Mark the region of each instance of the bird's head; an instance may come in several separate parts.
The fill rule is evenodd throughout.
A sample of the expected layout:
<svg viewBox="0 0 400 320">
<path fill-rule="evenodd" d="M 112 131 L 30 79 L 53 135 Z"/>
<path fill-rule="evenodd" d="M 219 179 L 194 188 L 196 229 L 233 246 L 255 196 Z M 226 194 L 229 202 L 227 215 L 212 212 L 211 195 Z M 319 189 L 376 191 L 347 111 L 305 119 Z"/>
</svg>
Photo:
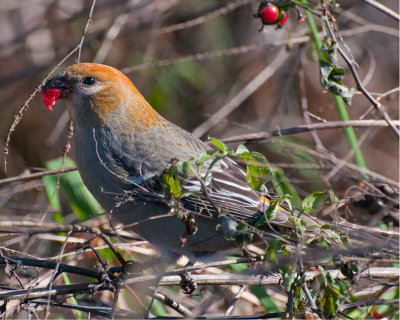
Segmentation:
<svg viewBox="0 0 400 320">
<path fill-rule="evenodd" d="M 52 110 L 52 107 L 58 99 L 65 99 L 71 115 L 74 120 L 84 117 L 90 117 L 103 122 L 109 121 L 117 116 L 141 122 L 145 121 L 140 125 L 146 125 L 152 118 L 157 116 L 156 112 L 151 108 L 141 94 L 127 77 L 118 70 L 112 67 L 100 64 L 88 63 L 82 63 L 69 66 L 61 73 L 47 81 L 42 90 L 42 96 L 44 104 L 48 109 Z"/>
</svg>

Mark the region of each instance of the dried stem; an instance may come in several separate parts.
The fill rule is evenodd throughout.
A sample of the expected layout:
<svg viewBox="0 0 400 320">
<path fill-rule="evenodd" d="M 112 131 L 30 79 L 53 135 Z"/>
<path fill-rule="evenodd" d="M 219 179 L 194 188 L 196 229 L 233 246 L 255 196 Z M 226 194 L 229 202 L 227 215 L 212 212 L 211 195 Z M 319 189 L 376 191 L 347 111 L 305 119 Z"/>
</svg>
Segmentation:
<svg viewBox="0 0 400 320">
<path fill-rule="evenodd" d="M 78 45 L 78 50 L 77 63 L 80 63 L 81 56 L 81 52 L 85 36 L 88 28 L 92 20 L 92 17 L 94 9 L 96 2 L 96 0 L 92 0 L 92 2 L 87 19 L 84 30 L 82 36 Z"/>
</svg>

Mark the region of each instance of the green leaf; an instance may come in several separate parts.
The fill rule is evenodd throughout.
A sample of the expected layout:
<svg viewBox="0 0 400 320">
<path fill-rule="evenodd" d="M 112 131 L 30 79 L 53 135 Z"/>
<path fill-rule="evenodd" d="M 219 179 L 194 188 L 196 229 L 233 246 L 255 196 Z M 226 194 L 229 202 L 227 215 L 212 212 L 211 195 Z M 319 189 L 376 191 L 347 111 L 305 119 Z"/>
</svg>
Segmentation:
<svg viewBox="0 0 400 320">
<path fill-rule="evenodd" d="M 210 171 L 216 163 L 222 159 L 222 157 L 220 156 L 214 156 L 214 157 L 212 161 L 208 167 L 207 170 Z"/>
<path fill-rule="evenodd" d="M 182 190 L 180 185 L 180 181 L 178 177 L 177 167 L 175 166 L 174 166 L 167 172 L 163 174 L 161 178 L 161 182 L 163 187 L 164 193 L 167 199 L 170 200 L 173 198 L 178 199 L 182 194 Z"/>
<path fill-rule="evenodd" d="M 236 273 L 241 273 L 249 270 L 249 264 L 245 263 L 235 263 L 227 266 L 228 269 L 230 269 Z M 237 260 L 237 256 L 225 256 L 225 259 L 228 260 Z"/>
<path fill-rule="evenodd" d="M 240 144 L 237 148 L 235 152 L 235 155 L 239 155 L 243 153 L 249 153 L 249 151 L 245 145 Z"/>
<path fill-rule="evenodd" d="M 193 172 L 192 166 L 191 166 L 194 159 L 194 157 L 193 157 L 188 160 L 184 161 L 181 166 L 182 170 L 183 177 L 186 178 L 192 174 Z"/>
<path fill-rule="evenodd" d="M 322 306 L 324 311 L 327 315 L 331 316 L 335 315 L 338 308 L 340 304 L 340 299 L 341 297 L 340 292 L 340 288 L 336 282 L 331 276 L 329 272 L 326 272 L 322 267 L 318 267 L 321 272 L 317 277 L 319 281 L 322 298 L 320 296 L 320 301 L 322 302 Z"/>
<path fill-rule="evenodd" d="M 331 198 L 330 191 L 326 190 L 323 192 L 318 191 L 313 193 L 305 198 L 302 203 L 302 208 L 305 213 L 312 213 L 317 211 L 324 207 L 326 205 L 332 203 Z"/>
<path fill-rule="evenodd" d="M 266 293 L 266 291 L 264 287 L 256 286 L 258 287 L 251 287 L 250 289 L 253 294 L 256 295 L 262 305 L 266 311 L 270 313 L 277 312 L 283 312 L 284 310 L 278 306 L 275 302 L 274 298 Z"/>
<path fill-rule="evenodd" d="M 234 153 L 234 155 L 243 160 L 247 166 L 247 180 L 250 186 L 254 189 L 263 192 L 263 187 L 266 182 L 270 180 L 272 170 L 267 159 L 266 160 L 265 156 L 257 152 L 246 152 L 243 147 L 239 149 L 239 153 Z"/>
<path fill-rule="evenodd" d="M 330 45 L 323 44 L 320 50 L 320 81 L 322 86 L 327 89 L 334 94 L 342 97 L 346 104 L 351 105 L 351 99 L 354 93 L 353 88 L 348 88 L 342 84 L 345 73 L 344 69 L 338 66 L 337 65 L 337 49 L 336 44 Z"/>
<path fill-rule="evenodd" d="M 282 169 L 278 168 L 273 168 L 272 171 L 272 178 L 273 176 L 272 183 L 277 193 L 282 197 L 287 197 L 287 195 L 293 196 L 291 200 L 290 198 L 290 202 L 296 207 L 301 209 L 301 199 L 300 197 Z"/>
<path fill-rule="evenodd" d="M 274 220 L 279 209 L 280 201 L 276 201 L 272 200 L 271 199 L 270 204 L 266 211 L 266 216 L 269 221 Z"/>
<path fill-rule="evenodd" d="M 268 207 L 265 213 L 265 215 L 260 215 L 257 220 L 256 220 L 250 224 L 253 225 L 251 226 L 258 227 L 266 225 L 266 219 L 269 221 L 273 220 L 280 209 L 280 205 L 285 201 L 288 205 L 288 209 L 292 212 L 293 208 L 292 210 L 291 201 L 292 197 L 288 195 L 284 196 L 286 197 L 281 197 L 272 199 L 264 198 L 263 200 Z"/>
<path fill-rule="evenodd" d="M 54 175 L 49 175 L 42 178 L 46 193 L 47 196 L 51 207 L 56 211 L 54 212 L 53 213 L 53 220 L 58 223 L 63 223 L 62 213 L 61 210 L 62 210 L 61 205 L 59 191 L 56 184 L 57 184 L 57 177 L 56 179 Z"/>
<path fill-rule="evenodd" d="M 278 260 L 277 254 L 280 253 L 287 255 L 289 253 L 286 248 L 282 243 L 280 240 L 275 238 L 276 239 L 272 239 L 269 243 L 269 245 L 266 251 L 266 260 L 270 261 L 276 264 L 278 264 L 279 261 Z"/>
<path fill-rule="evenodd" d="M 221 141 L 215 138 L 209 137 L 208 140 L 214 144 L 221 152 L 221 153 L 225 154 L 228 149 L 229 149 L 226 144 L 225 144 Z"/>
<path fill-rule="evenodd" d="M 264 177 L 266 176 L 266 172 L 265 168 L 255 165 L 248 165 L 247 168 L 247 180 L 251 188 L 255 190 L 262 191 L 262 189 L 266 181 L 264 179 L 260 179 L 260 177 Z"/>
<path fill-rule="evenodd" d="M 296 271 L 296 267 L 292 265 L 286 264 L 287 265 L 283 265 L 279 270 L 280 273 L 282 277 L 282 285 L 287 293 L 288 292 L 289 292 L 293 283 L 295 282 L 297 275 Z"/>
<path fill-rule="evenodd" d="M 88 191 L 83 182 L 78 171 L 72 171 L 70 172 L 62 173 L 59 180 L 61 189 L 65 194 L 73 211 L 76 213 L 77 217 L 81 220 L 85 219 L 93 215 L 103 212 L 103 210 L 91 193 Z M 57 190 L 55 188 L 57 180 L 57 174 L 43 177 L 45 188 L 51 204 L 56 210 L 60 210 L 60 202 Z M 49 169 L 57 169 L 61 167 L 62 162 L 62 158 L 56 158 L 45 163 L 45 167 Z M 70 158 L 66 157 L 64 161 L 64 167 L 70 167 L 75 166 L 74 161 Z"/>
<path fill-rule="evenodd" d="M 208 160 L 212 158 L 215 152 L 215 150 L 206 150 L 208 151 L 204 151 L 199 157 L 196 163 L 197 163 L 198 167 L 200 167 Z"/>
<path fill-rule="evenodd" d="M 297 217 L 292 216 L 289 220 L 293 223 L 294 229 L 295 238 L 297 239 L 301 239 L 303 235 L 307 228 L 307 224 L 305 220 Z"/>
<path fill-rule="evenodd" d="M 147 300 L 148 303 L 152 302 L 151 312 L 155 315 L 161 317 L 166 317 L 169 315 L 163 303 L 150 297 L 148 297 Z"/>
</svg>

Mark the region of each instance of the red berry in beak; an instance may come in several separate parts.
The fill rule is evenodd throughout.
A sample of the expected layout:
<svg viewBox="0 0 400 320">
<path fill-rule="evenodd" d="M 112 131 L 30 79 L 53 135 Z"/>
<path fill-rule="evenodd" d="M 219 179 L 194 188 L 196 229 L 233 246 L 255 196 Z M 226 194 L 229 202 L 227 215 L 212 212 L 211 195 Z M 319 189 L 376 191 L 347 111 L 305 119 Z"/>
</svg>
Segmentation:
<svg viewBox="0 0 400 320">
<path fill-rule="evenodd" d="M 60 90 L 55 88 L 52 89 L 48 89 L 44 91 L 43 90 L 42 97 L 43 101 L 47 109 L 52 110 L 52 107 L 60 96 L 61 94 Z"/>
</svg>

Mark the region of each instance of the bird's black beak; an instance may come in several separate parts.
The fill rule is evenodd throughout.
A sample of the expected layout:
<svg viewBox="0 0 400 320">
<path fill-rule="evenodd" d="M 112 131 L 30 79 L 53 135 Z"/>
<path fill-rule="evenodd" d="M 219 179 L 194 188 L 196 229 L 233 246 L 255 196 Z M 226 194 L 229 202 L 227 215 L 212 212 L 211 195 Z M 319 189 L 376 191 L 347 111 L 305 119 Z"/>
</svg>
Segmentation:
<svg viewBox="0 0 400 320">
<path fill-rule="evenodd" d="M 58 99 L 67 98 L 73 90 L 73 88 L 69 82 L 67 77 L 61 73 L 50 79 L 46 83 L 42 89 L 42 95 L 43 101 L 46 107 L 50 110 L 52 110 L 52 107 Z"/>
<path fill-rule="evenodd" d="M 42 92 L 45 92 L 50 89 L 56 89 L 60 90 L 61 95 L 60 98 L 64 98 L 68 96 L 72 91 L 72 87 L 69 82 L 67 77 L 63 74 L 59 74 L 47 81 L 42 90 Z"/>
</svg>

